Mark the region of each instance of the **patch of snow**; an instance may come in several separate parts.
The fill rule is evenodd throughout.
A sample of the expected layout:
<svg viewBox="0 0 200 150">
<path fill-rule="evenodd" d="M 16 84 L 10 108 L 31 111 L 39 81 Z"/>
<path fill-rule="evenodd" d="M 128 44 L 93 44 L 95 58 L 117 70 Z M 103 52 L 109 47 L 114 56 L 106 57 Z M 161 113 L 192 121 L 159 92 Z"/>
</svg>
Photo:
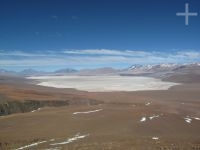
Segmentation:
<svg viewBox="0 0 200 150">
<path fill-rule="evenodd" d="M 84 135 L 80 135 L 79 133 L 77 134 L 73 137 L 68 139 L 68 140 L 63 142 L 50 144 L 50 145 L 54 146 L 52 145 L 63 145 L 68 144 L 75 141 L 79 139 L 82 139 L 90 135 L 88 134 Z"/>
<path fill-rule="evenodd" d="M 153 140 L 159 140 L 159 137 L 152 137 Z"/>
<path fill-rule="evenodd" d="M 152 103 L 150 102 L 149 102 L 144 105 L 148 106 Z"/>
<path fill-rule="evenodd" d="M 142 117 L 140 121 L 141 122 L 145 122 L 146 121 L 146 117 Z"/>
<path fill-rule="evenodd" d="M 80 114 L 87 114 L 101 111 L 104 109 L 98 109 L 96 110 L 89 111 L 83 112 L 74 112 L 73 115 Z"/>
<path fill-rule="evenodd" d="M 50 142 L 55 141 L 55 139 L 51 139 L 48 141 L 52 141 Z"/>
<path fill-rule="evenodd" d="M 177 66 L 177 64 L 172 64 L 174 63 L 170 64 L 172 63 L 168 64 L 161 64 L 160 66 L 165 68 L 166 66 L 166 68 L 173 67 Z"/>
<path fill-rule="evenodd" d="M 152 69 L 153 67 L 153 65 L 147 65 L 147 67 L 146 65 L 147 69 Z"/>
<path fill-rule="evenodd" d="M 160 116 L 158 115 L 152 115 L 154 116 L 150 116 L 149 119 L 151 120 L 155 118 L 158 118 Z"/>
<path fill-rule="evenodd" d="M 196 120 L 200 120 L 200 118 L 196 117 L 191 117 Z"/>
<path fill-rule="evenodd" d="M 148 117 L 146 118 L 147 117 L 142 117 L 140 120 L 140 122 L 144 122 L 149 118 L 149 120 L 151 120 L 155 118 L 159 118 L 161 116 L 159 115 L 155 115 Z M 163 115 L 162 113 L 161 115 Z"/>
<path fill-rule="evenodd" d="M 30 112 L 35 112 L 41 110 L 41 108 L 39 108 L 37 109 Z"/>
<path fill-rule="evenodd" d="M 186 122 L 190 124 L 192 121 L 192 119 L 188 117 L 187 117 L 185 118 L 184 118 Z"/>
<path fill-rule="evenodd" d="M 20 150 L 25 149 L 31 147 L 36 146 L 43 143 L 48 142 L 46 141 L 42 141 L 40 142 L 33 143 L 29 145 L 28 145 L 15 149 L 16 150 Z"/>
</svg>

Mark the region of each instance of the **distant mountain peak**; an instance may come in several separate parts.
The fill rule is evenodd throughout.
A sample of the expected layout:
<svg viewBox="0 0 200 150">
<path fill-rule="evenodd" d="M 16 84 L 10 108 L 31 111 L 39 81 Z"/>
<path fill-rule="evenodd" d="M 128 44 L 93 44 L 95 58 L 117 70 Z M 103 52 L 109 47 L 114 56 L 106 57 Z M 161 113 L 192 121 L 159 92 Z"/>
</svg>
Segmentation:
<svg viewBox="0 0 200 150">
<path fill-rule="evenodd" d="M 73 73 L 77 72 L 77 70 L 70 68 L 66 68 L 64 69 L 60 69 L 53 72 L 55 73 Z"/>
</svg>

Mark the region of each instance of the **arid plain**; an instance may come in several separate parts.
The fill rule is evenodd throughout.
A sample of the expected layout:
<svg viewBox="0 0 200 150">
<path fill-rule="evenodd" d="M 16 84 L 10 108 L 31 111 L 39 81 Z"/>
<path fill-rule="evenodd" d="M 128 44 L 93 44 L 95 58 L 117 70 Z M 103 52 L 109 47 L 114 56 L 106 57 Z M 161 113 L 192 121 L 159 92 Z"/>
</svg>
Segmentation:
<svg viewBox="0 0 200 150">
<path fill-rule="evenodd" d="M 164 80 L 181 83 L 181 85 L 174 86 L 167 90 L 145 91 L 121 92 L 88 92 L 71 89 L 61 89 L 38 86 L 31 81 L 21 77 L 5 76 L 0 77 L 1 114 L 9 114 L 0 116 L 0 149 L 5 150 L 9 149 L 62 150 L 105 150 L 125 150 L 133 150 L 200 150 L 200 85 L 199 76 L 194 76 L 189 74 L 184 76 L 178 76 L 174 75 Z M 12 109 L 6 109 L 12 105 Z"/>
</svg>

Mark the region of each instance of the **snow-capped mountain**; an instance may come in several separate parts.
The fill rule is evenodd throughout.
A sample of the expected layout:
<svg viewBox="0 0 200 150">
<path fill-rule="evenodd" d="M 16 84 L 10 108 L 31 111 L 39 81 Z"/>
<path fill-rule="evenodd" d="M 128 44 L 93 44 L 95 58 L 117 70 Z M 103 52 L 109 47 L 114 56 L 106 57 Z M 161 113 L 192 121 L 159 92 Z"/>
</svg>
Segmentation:
<svg viewBox="0 0 200 150">
<path fill-rule="evenodd" d="M 152 65 L 135 65 L 131 66 L 128 70 L 134 70 L 141 69 L 139 70 L 146 69 L 150 69 L 154 66 Z"/>
<path fill-rule="evenodd" d="M 200 67 L 200 63 L 181 64 L 168 63 L 168 65 L 166 62 L 165 64 L 149 65 L 133 65 L 127 69 L 128 71 L 128 73 L 138 74 L 151 73 L 161 73 L 166 72 L 164 73 L 179 72 L 189 72 L 191 71 L 196 72 L 198 71 L 199 73 Z"/>
<path fill-rule="evenodd" d="M 134 65 L 127 69 L 129 70 L 129 71 L 137 73 L 146 73 L 144 72 L 151 73 L 161 71 L 169 71 L 175 69 L 175 68 L 181 66 L 177 64 L 159 64 L 157 65 Z"/>
</svg>

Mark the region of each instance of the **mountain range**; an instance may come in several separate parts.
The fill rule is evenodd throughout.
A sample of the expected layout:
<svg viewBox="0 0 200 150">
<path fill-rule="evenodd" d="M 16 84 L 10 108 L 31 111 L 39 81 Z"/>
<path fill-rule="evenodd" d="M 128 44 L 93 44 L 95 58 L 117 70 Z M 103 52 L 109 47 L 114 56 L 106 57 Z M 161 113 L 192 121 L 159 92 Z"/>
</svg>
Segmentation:
<svg viewBox="0 0 200 150">
<path fill-rule="evenodd" d="M 137 64 L 133 65 L 128 68 L 122 69 L 116 69 L 108 67 L 106 68 L 88 69 L 78 70 L 70 68 L 67 68 L 58 70 L 51 72 L 39 71 L 32 69 L 26 69 L 22 71 L 18 72 L 11 71 L 4 69 L 0 69 L 0 74 L 2 74 L 7 75 L 7 74 L 11 75 L 30 76 L 50 75 L 145 75 L 152 76 L 150 75 L 157 76 L 155 75 L 159 76 L 168 74 L 181 73 L 181 74 L 186 73 L 195 73 L 200 74 L 200 63 L 180 64 L 175 64 L 170 63 L 166 64 L 148 65 L 143 65 Z"/>
</svg>

